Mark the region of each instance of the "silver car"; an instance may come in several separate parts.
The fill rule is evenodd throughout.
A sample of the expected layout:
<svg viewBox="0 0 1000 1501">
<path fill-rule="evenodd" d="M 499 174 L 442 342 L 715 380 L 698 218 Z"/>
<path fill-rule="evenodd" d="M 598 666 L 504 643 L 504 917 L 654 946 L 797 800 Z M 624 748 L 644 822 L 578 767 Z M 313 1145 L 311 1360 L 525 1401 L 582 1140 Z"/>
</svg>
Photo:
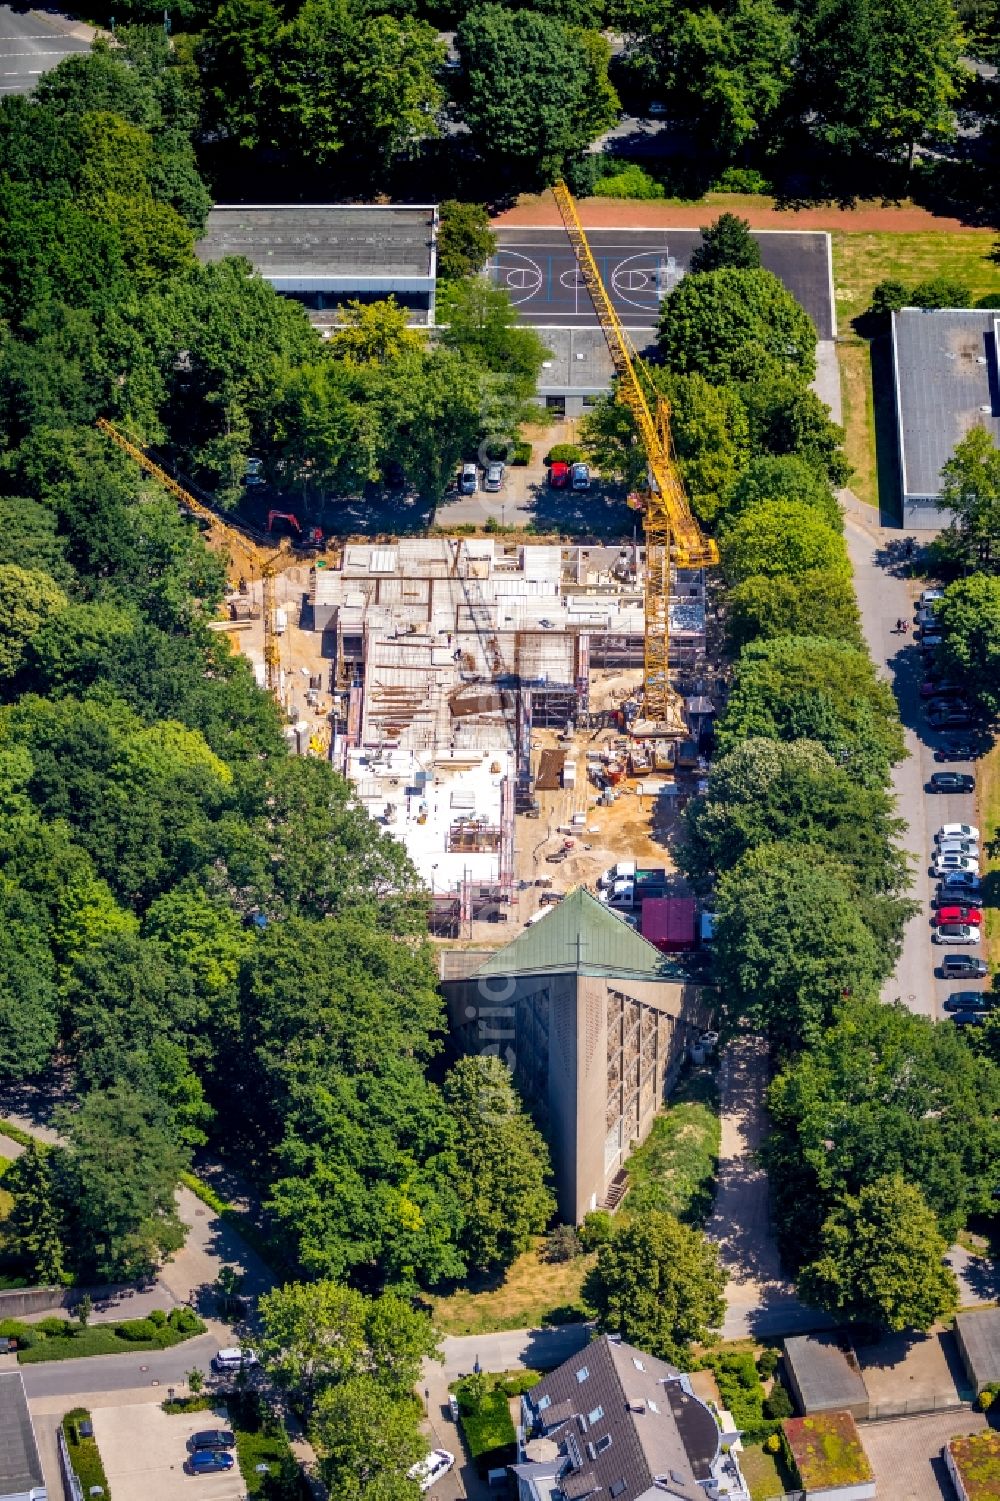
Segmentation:
<svg viewBox="0 0 1000 1501">
<path fill-rule="evenodd" d="M 484 492 L 498 493 L 502 489 L 505 471 L 504 465 L 499 462 L 493 462 L 486 467 L 483 485 Z"/>
<path fill-rule="evenodd" d="M 933 934 L 933 941 L 938 944 L 961 945 L 975 944 L 980 942 L 980 931 L 978 926 L 959 923 L 946 923 L 935 927 Z"/>
</svg>

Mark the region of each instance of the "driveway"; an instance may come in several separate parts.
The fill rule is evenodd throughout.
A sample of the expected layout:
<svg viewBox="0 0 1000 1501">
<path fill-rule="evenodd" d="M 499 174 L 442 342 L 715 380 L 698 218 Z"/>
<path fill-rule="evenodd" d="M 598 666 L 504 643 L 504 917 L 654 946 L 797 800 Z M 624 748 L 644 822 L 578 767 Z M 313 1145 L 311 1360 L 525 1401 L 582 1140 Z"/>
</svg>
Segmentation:
<svg viewBox="0 0 1000 1501">
<path fill-rule="evenodd" d="M 941 1458 L 941 1450 L 949 1439 L 980 1431 L 986 1427 L 986 1416 L 968 1409 L 960 1409 L 898 1420 L 863 1424 L 860 1429 L 862 1442 L 873 1468 L 878 1495 L 896 1501 L 955 1501 L 955 1494 Z"/>
<path fill-rule="evenodd" d="M 897 696 L 909 756 L 894 769 L 892 783 L 899 815 L 905 822 L 901 843 L 912 857 L 913 883 L 910 894 L 920 903 L 920 911 L 906 926 L 901 959 L 883 990 L 883 1000 L 901 999 L 913 1012 L 941 1019 L 941 1003 L 957 985 L 935 977 L 940 952 L 931 942 L 929 901 L 933 883 L 927 872 L 935 829 L 945 822 L 975 822 L 974 795 L 927 795 L 923 788 L 933 771 L 942 768 L 933 761 L 933 748 L 943 737 L 929 730 L 921 706 L 919 686 L 924 674 L 919 648 L 912 640 L 913 603 L 924 582 L 911 579 L 902 555 L 904 537 L 898 532 L 867 524 L 850 513 L 845 515 L 846 537 L 865 637 L 879 673 L 890 682 Z M 898 616 L 911 622 L 911 634 L 897 635 L 893 630 Z M 951 769 L 973 771 L 971 763 L 948 763 Z M 980 988 L 981 982 L 960 981 L 961 989 Z"/>
<path fill-rule="evenodd" d="M 197 1430 L 223 1424 L 220 1415 L 205 1411 L 193 1414 L 166 1415 L 158 1403 L 95 1409 L 92 1414 L 95 1436 L 115 1501 L 176 1501 L 188 1494 L 209 1501 L 233 1501 L 246 1496 L 246 1487 L 237 1466 L 232 1471 L 191 1476 L 184 1471 L 188 1439 Z"/>
</svg>

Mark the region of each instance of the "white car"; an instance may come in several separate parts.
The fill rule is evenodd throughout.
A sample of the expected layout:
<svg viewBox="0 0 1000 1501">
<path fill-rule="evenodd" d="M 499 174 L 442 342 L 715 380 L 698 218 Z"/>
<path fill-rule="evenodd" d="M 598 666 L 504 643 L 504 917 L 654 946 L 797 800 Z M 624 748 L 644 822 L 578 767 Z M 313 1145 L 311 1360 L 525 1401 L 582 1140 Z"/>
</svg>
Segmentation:
<svg viewBox="0 0 1000 1501">
<path fill-rule="evenodd" d="M 974 840 L 948 839 L 940 842 L 934 850 L 934 856 L 955 853 L 968 856 L 978 860 L 980 856 L 979 846 Z"/>
<path fill-rule="evenodd" d="M 938 926 L 933 933 L 933 941 L 938 944 L 951 945 L 979 944 L 981 936 L 979 927 L 971 924 L 949 923 Z"/>
<path fill-rule="evenodd" d="M 932 606 L 944 598 L 944 593 L 943 589 L 932 587 L 923 590 L 919 597 L 919 603 L 921 607 L 925 607 Z"/>
<path fill-rule="evenodd" d="M 947 839 L 960 839 L 978 841 L 980 837 L 980 833 L 977 827 L 962 823 L 951 823 L 940 827 L 935 835 L 935 840 L 938 844 Z"/>
<path fill-rule="evenodd" d="M 946 875 L 953 872 L 962 872 L 978 876 L 980 872 L 978 859 L 965 855 L 956 853 L 941 853 L 935 856 L 932 866 L 932 873 L 937 876 Z"/>
<path fill-rule="evenodd" d="M 430 1452 L 424 1460 L 419 1462 L 408 1471 L 408 1478 L 418 1482 L 420 1491 L 425 1492 L 431 1489 L 436 1482 L 454 1466 L 455 1456 L 447 1450 L 435 1449 Z"/>
</svg>

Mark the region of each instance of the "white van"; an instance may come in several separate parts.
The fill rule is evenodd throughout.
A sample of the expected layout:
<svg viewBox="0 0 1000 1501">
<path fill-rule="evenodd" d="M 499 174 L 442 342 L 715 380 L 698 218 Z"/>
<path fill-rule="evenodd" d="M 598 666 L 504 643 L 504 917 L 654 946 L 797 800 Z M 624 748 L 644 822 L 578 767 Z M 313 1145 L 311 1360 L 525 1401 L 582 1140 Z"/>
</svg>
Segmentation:
<svg viewBox="0 0 1000 1501">
<path fill-rule="evenodd" d="M 219 1350 L 212 1359 L 212 1367 L 219 1372 L 253 1368 L 259 1365 L 258 1357 L 252 1349 L 237 1347 L 230 1347 Z"/>
</svg>

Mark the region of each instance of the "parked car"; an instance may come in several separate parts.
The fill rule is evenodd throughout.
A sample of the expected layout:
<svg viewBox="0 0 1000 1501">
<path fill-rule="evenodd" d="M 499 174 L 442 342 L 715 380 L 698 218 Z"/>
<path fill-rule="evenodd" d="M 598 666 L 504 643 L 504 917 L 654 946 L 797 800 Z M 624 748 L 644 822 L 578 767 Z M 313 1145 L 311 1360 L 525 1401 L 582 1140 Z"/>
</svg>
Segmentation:
<svg viewBox="0 0 1000 1501">
<path fill-rule="evenodd" d="M 205 1450 L 230 1449 L 235 1446 L 235 1435 L 231 1430 L 219 1428 L 198 1431 L 192 1435 L 189 1441 L 189 1448 L 193 1450 Z"/>
<path fill-rule="evenodd" d="M 976 841 L 950 838 L 941 841 L 935 846 L 934 855 L 935 857 L 953 853 L 961 854 L 977 860 L 980 858 L 980 847 Z"/>
<path fill-rule="evenodd" d="M 500 492 L 503 484 L 505 469 L 503 463 L 495 462 L 488 465 L 485 471 L 483 486 L 484 491 L 492 493 Z"/>
<path fill-rule="evenodd" d="M 194 1476 L 232 1470 L 235 1463 L 233 1454 L 224 1450 L 213 1450 L 204 1449 L 196 1451 L 190 1455 L 187 1461 L 187 1470 Z"/>
<path fill-rule="evenodd" d="M 985 978 L 988 973 L 988 966 L 985 961 L 976 956 L 964 954 L 950 954 L 942 957 L 940 967 L 944 978 L 978 979 Z"/>
<path fill-rule="evenodd" d="M 930 587 L 923 590 L 919 597 L 919 606 L 924 607 L 935 604 L 944 598 L 944 590 L 937 587 Z"/>
<path fill-rule="evenodd" d="M 262 459 L 251 455 L 246 461 L 242 481 L 244 487 L 249 488 L 264 487 L 267 482 Z"/>
<path fill-rule="evenodd" d="M 567 463 L 560 461 L 555 461 L 549 465 L 548 480 L 551 488 L 567 488 L 570 481 L 570 467 Z"/>
<path fill-rule="evenodd" d="M 943 877 L 939 891 L 953 892 L 957 895 L 961 894 L 961 899 L 967 899 L 978 902 L 982 886 L 981 880 L 977 874 L 962 872 L 951 872 Z"/>
<path fill-rule="evenodd" d="M 407 1472 L 408 1478 L 418 1482 L 420 1491 L 425 1492 L 431 1489 L 436 1482 L 454 1466 L 455 1458 L 453 1454 L 443 1449 L 433 1449 L 426 1458 L 415 1465 Z"/>
<path fill-rule="evenodd" d="M 950 852 L 936 855 L 932 863 L 932 874 L 939 876 L 952 873 L 967 873 L 979 876 L 979 866 L 978 859 L 963 854 Z"/>
<path fill-rule="evenodd" d="M 980 839 L 980 832 L 977 827 L 964 823 L 950 823 L 940 827 L 935 834 L 935 841 L 940 843 L 942 840 L 955 838 L 976 841 Z"/>
<path fill-rule="evenodd" d="M 459 491 L 463 494 L 473 494 L 477 492 L 479 487 L 478 468 L 475 463 L 464 463 L 459 478 Z"/>
<path fill-rule="evenodd" d="M 982 910 L 976 907 L 952 904 L 952 905 L 938 907 L 933 920 L 938 924 L 947 924 L 954 923 L 980 926 L 982 922 Z"/>
<path fill-rule="evenodd" d="M 956 923 L 945 923 L 935 928 L 932 936 L 934 943 L 952 945 L 966 945 L 979 943 L 981 939 L 980 929 L 972 924 Z"/>
<path fill-rule="evenodd" d="M 253 1368 L 259 1365 L 258 1357 L 252 1349 L 245 1347 L 228 1347 L 219 1350 L 212 1359 L 212 1366 L 217 1371 L 236 1371 Z"/>
<path fill-rule="evenodd" d="M 575 491 L 583 491 L 589 489 L 591 476 L 589 467 L 586 463 L 578 462 L 571 465 L 571 488 Z"/>
<path fill-rule="evenodd" d="M 942 742 L 934 751 L 934 759 L 939 762 L 974 760 L 978 754 L 978 748 L 973 741 L 956 737 L 950 737 Z"/>
<path fill-rule="evenodd" d="M 921 605 L 916 612 L 916 618 L 918 626 L 922 628 L 928 628 L 934 626 L 936 621 L 936 617 L 934 609 L 929 605 Z"/>
<path fill-rule="evenodd" d="M 919 631 L 920 645 L 925 654 L 932 652 L 942 644 L 942 638 L 939 632 L 933 629 L 926 629 Z"/>
<path fill-rule="evenodd" d="M 983 1024 L 984 1020 L 984 1013 L 977 1011 L 966 1011 L 957 1013 L 950 1015 L 949 1020 L 958 1026 L 979 1026 Z"/>
<path fill-rule="evenodd" d="M 987 1011 L 993 1008 L 991 998 L 984 993 L 972 991 L 953 992 L 943 1003 L 943 1009 L 947 1012 L 960 1012 Z"/>
<path fill-rule="evenodd" d="M 973 717 L 970 708 L 957 704 L 951 705 L 943 704 L 931 706 L 928 711 L 928 720 L 933 728 L 940 729 L 964 728 L 972 723 Z"/>
<path fill-rule="evenodd" d="M 952 772 L 935 772 L 931 776 L 927 786 L 927 791 L 934 793 L 971 793 L 975 788 L 975 779 L 971 774 Z"/>
<path fill-rule="evenodd" d="M 947 680 L 938 680 L 932 677 L 928 677 L 920 685 L 920 697 L 925 699 L 938 697 L 947 698 L 955 696 L 961 693 L 962 687 L 957 683 Z"/>
</svg>

